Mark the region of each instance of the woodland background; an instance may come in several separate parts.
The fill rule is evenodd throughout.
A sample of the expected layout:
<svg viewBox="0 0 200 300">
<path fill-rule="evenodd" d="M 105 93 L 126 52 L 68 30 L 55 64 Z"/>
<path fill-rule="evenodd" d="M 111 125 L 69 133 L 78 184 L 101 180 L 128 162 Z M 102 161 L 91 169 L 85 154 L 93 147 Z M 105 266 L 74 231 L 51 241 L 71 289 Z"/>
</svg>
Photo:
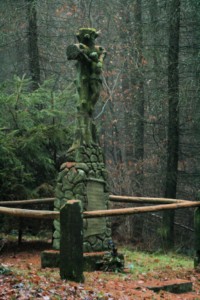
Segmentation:
<svg viewBox="0 0 200 300">
<path fill-rule="evenodd" d="M 65 154 L 72 141 L 76 109 L 75 70 L 75 63 L 66 60 L 66 47 L 70 44 L 76 42 L 75 34 L 80 27 L 93 27 L 102 32 L 97 43 L 106 48 L 107 52 L 103 75 L 103 89 L 94 115 L 99 133 L 100 143 L 104 150 L 110 183 L 111 194 L 163 197 L 193 200 L 200 198 L 200 131 L 199 127 L 200 107 L 200 2 L 196 0 L 111 0 L 107 1 L 103 0 L 2 0 L 0 4 L 0 166 L 0 199 L 5 200 L 53 196 L 56 178 L 60 165 L 65 159 Z M 175 229 L 175 243 L 184 251 L 190 251 L 193 239 L 193 208 L 177 211 L 174 218 L 173 213 L 140 215 L 123 218 L 116 218 L 113 223 L 113 233 L 118 240 L 130 242 L 136 246 L 150 249 L 161 246 L 167 235 L 173 244 L 173 229 Z M 8 232 L 15 226 L 7 219 L 2 217 L 1 221 L 3 230 Z M 164 229 L 163 224 L 168 225 L 169 233 Z"/>
</svg>

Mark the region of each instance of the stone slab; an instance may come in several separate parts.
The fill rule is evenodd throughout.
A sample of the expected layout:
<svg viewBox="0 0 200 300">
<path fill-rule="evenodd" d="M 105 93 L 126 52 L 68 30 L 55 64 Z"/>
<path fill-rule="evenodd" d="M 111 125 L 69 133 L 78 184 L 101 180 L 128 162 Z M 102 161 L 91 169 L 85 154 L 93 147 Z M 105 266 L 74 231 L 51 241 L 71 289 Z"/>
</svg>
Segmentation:
<svg viewBox="0 0 200 300">
<path fill-rule="evenodd" d="M 102 210 L 106 209 L 105 201 L 104 184 L 100 182 L 90 180 L 87 184 L 87 198 L 88 202 L 87 211 Z M 104 234 L 106 230 L 106 219 L 104 218 L 96 218 L 92 219 L 88 219 L 87 222 L 87 228 L 84 232 L 84 238 L 87 237 L 100 234 Z"/>
<path fill-rule="evenodd" d="M 44 268 L 59 268 L 60 258 L 60 251 L 58 250 L 46 250 L 41 253 L 41 267 Z M 93 271 L 97 270 L 97 267 L 96 262 L 102 259 L 102 258 L 105 254 L 105 252 L 93 252 L 95 253 L 89 252 L 91 253 L 84 253 L 83 258 L 84 261 L 83 262 L 84 266 L 83 267 L 84 271 Z"/>
<path fill-rule="evenodd" d="M 164 281 L 159 281 L 151 283 L 144 283 L 145 287 L 155 292 L 160 292 L 161 290 L 166 291 L 172 293 L 178 294 L 190 292 L 192 291 L 192 282 L 184 280 L 178 279 L 174 280 L 169 280 L 162 282 Z"/>
</svg>

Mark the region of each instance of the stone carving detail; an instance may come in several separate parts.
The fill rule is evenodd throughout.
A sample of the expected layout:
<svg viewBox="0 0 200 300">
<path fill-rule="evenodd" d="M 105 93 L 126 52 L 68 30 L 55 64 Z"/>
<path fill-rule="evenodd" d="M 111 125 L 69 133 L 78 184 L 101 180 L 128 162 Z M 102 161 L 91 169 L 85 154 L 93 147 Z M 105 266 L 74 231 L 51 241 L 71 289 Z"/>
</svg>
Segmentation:
<svg viewBox="0 0 200 300">
<path fill-rule="evenodd" d="M 92 118 L 94 107 L 99 97 L 102 82 L 101 77 L 102 66 L 106 53 L 103 47 L 95 45 L 95 40 L 98 35 L 95 29 L 89 28 L 82 28 L 77 35 L 79 44 L 70 45 L 67 49 L 67 55 L 68 59 L 77 60 L 77 77 L 76 84 L 78 93 L 77 114 L 77 121 L 74 141 L 72 146 L 67 153 L 67 162 L 63 164 L 57 180 L 56 195 L 56 199 L 54 203 L 55 210 L 59 211 L 65 201 L 74 199 L 82 201 L 83 211 L 90 210 L 104 209 L 108 208 L 109 194 L 107 175 L 104 160 L 104 156 L 101 148 L 98 144 L 97 139 L 95 125 Z M 108 249 L 108 243 L 111 238 L 111 230 L 110 221 L 106 218 L 98 218 L 91 220 L 84 220 L 84 237 L 83 252 L 103 251 Z M 55 229 L 54 236 L 53 247 L 58 250 L 60 246 L 60 221 L 55 219 L 54 224 Z"/>
<path fill-rule="evenodd" d="M 92 119 L 92 115 L 94 110 L 95 105 L 98 100 L 100 94 L 102 83 L 101 75 L 102 71 L 103 63 L 106 55 L 106 51 L 103 47 L 95 45 L 95 40 L 98 36 L 98 32 L 92 28 L 81 28 L 77 34 L 77 38 L 79 43 L 68 46 L 67 51 L 67 56 L 69 60 L 76 60 L 77 74 L 76 85 L 78 94 L 77 109 L 77 120 L 75 136 L 73 145 L 71 150 L 81 145 L 85 142 L 86 144 L 97 143 L 97 139 L 95 125 Z"/>
</svg>

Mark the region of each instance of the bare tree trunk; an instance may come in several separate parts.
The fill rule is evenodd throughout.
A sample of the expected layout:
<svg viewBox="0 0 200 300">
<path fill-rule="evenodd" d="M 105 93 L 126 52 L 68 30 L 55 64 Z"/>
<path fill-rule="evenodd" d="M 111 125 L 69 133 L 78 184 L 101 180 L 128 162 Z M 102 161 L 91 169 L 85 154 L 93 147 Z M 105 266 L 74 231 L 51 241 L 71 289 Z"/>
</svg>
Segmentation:
<svg viewBox="0 0 200 300">
<path fill-rule="evenodd" d="M 136 0 L 135 9 L 135 20 L 136 28 L 135 39 L 137 55 L 137 68 L 136 73 L 137 95 L 135 104 L 136 104 L 135 111 L 136 109 L 135 140 L 135 158 L 137 166 L 136 175 L 136 193 L 139 197 L 142 193 L 143 189 L 143 168 L 144 146 L 144 94 L 143 71 L 143 61 L 142 48 L 143 44 L 142 27 L 142 15 L 141 0 Z"/>
<path fill-rule="evenodd" d="M 169 39 L 168 62 L 168 98 L 169 104 L 168 127 L 168 137 L 167 160 L 167 171 L 166 175 L 165 198 L 176 198 L 177 180 L 178 157 L 179 145 L 179 113 L 178 109 L 179 95 L 179 72 L 178 68 L 179 60 L 179 42 L 180 20 L 180 0 L 171 0 L 170 6 L 169 17 Z M 163 235 L 164 247 L 168 249 L 174 247 L 174 211 L 170 211 L 163 214 Z"/>
<path fill-rule="evenodd" d="M 27 0 L 28 4 L 27 8 L 28 24 L 28 47 L 29 63 L 29 67 L 31 75 L 32 83 L 32 90 L 36 90 L 38 87 L 40 83 L 41 78 L 40 77 L 40 67 L 39 56 L 38 41 L 37 20 L 37 13 L 35 5 L 36 0 Z"/>
</svg>

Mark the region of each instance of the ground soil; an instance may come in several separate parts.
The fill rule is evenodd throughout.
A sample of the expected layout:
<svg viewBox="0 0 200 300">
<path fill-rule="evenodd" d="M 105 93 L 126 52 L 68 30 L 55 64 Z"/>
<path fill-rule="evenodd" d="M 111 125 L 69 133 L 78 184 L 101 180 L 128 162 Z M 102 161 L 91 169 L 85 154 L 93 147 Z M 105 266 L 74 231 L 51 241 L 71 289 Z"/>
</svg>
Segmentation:
<svg viewBox="0 0 200 300">
<path fill-rule="evenodd" d="M 170 269 L 162 270 L 159 272 L 139 275 L 138 278 L 133 278 L 133 275 L 127 271 L 123 274 L 108 273 L 100 272 L 84 272 L 85 280 L 84 284 L 80 284 L 61 280 L 59 276 L 59 269 L 41 269 L 40 256 L 42 250 L 51 249 L 51 245 L 46 243 L 36 242 L 25 242 L 19 247 L 11 243 L 3 248 L 0 253 L 0 264 L 11 270 L 11 273 L 3 274 L 0 273 L 0 300 L 10 300 L 19 299 L 23 300 L 34 299 L 55 300 L 60 299 L 65 300 L 77 299 L 90 300 L 97 299 L 102 300 L 151 299 L 179 299 L 181 300 L 200 299 L 200 273 L 192 269 L 183 269 L 180 271 Z M 177 283 L 181 280 L 192 281 L 194 291 L 182 294 L 174 294 L 162 291 L 156 293 L 148 289 L 147 286 L 155 286 L 161 283 L 170 282 Z"/>
</svg>

